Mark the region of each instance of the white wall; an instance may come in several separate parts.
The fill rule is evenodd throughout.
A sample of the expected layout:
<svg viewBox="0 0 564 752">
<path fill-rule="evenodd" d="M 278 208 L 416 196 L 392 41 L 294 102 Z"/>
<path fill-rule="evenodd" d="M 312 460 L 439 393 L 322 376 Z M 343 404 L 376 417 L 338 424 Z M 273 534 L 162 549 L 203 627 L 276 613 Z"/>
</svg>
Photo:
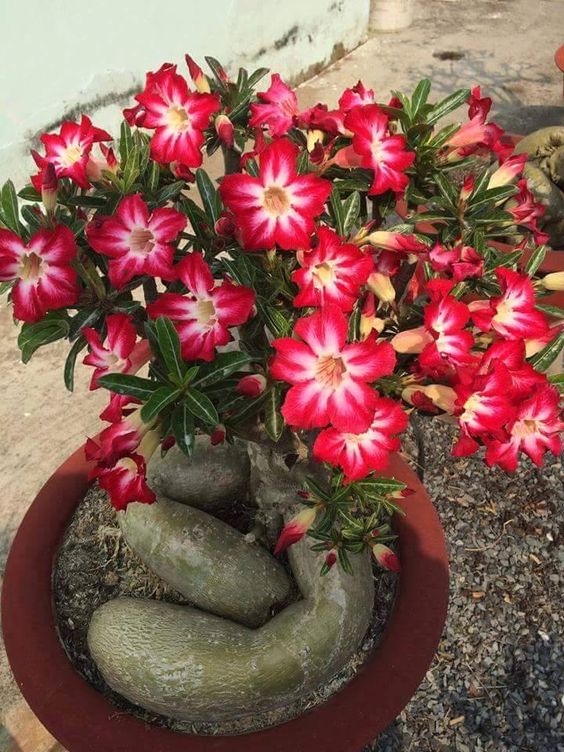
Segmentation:
<svg viewBox="0 0 564 752">
<path fill-rule="evenodd" d="M 97 125 L 114 130 L 121 108 L 131 100 L 131 92 L 140 89 L 146 70 L 153 70 L 166 60 L 182 65 L 184 53 L 188 52 L 202 63 L 204 54 L 216 56 L 232 72 L 239 64 L 250 68 L 266 66 L 291 79 L 303 78 L 306 73 L 359 44 L 366 37 L 370 0 L 191 0 L 5 0 L 1 0 L 0 17 L 0 182 L 11 176 L 21 185 L 31 170 L 28 152 L 39 134 L 47 128 L 56 128 L 64 116 L 75 115 L 75 108 L 91 115 Z"/>
</svg>

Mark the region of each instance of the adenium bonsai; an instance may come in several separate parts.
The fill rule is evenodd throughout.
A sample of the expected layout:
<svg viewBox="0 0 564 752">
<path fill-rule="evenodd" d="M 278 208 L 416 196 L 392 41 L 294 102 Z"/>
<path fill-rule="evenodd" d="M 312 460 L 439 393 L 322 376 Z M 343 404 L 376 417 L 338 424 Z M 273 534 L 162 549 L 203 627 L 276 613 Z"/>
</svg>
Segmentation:
<svg viewBox="0 0 564 752">
<path fill-rule="evenodd" d="M 348 584 L 366 564 L 365 550 L 371 551 L 381 566 L 398 572 L 391 517 L 408 488 L 385 473 L 388 462 L 415 411 L 458 422 L 460 432 L 452 454 L 470 455 L 485 447 L 485 462 L 513 472 L 523 452 L 540 466 L 545 452 L 561 452 L 559 398 L 562 377 L 544 375 L 564 345 L 560 310 L 542 301 L 551 290 L 564 288 L 562 274 L 538 275 L 548 240 L 536 225 L 542 214 L 522 176 L 526 156 L 512 154 L 513 142 L 488 118 L 491 102 L 476 89 L 458 91 L 436 103 L 429 102 L 430 81 L 421 80 L 410 98 L 398 92 L 382 103 L 360 82 L 343 93 L 335 110 L 321 104 L 301 111 L 296 94 L 277 74 L 257 93 L 265 68 L 230 79 L 217 61 L 209 57 L 210 77 L 187 55 L 192 87 L 172 63 L 146 75 L 145 87 L 125 114 L 118 141 L 83 116 L 80 123 L 64 122 L 58 133 L 42 135 L 42 153 L 32 152 L 38 171 L 18 197 L 10 181 L 1 189 L 0 280 L 21 326 L 19 342 L 25 363 L 41 345 L 65 338 L 71 343 L 63 374 L 70 390 L 78 357 L 92 369 L 91 389 L 107 388 L 111 397 L 100 418 L 109 425 L 86 444 L 87 457 L 95 462 L 93 473 L 117 510 L 129 509 L 121 524 L 136 551 L 151 548 L 150 527 L 134 530 L 136 516 L 157 498 L 146 471 L 153 453 L 176 447 L 189 458 L 204 434 L 211 445 L 247 443 L 255 470 L 273 473 L 272 494 L 279 483 L 276 446 L 287 470 L 297 470 L 299 510 L 281 526 L 271 515 L 262 534 L 276 556 L 308 535 L 321 579 L 311 588 L 298 622 L 285 624 L 295 641 L 315 618 L 340 647 L 323 670 L 335 672 L 358 646 L 370 614 L 370 587 Z M 339 587 L 361 590 L 368 605 L 355 622 L 356 593 L 331 632 L 318 598 L 338 569 Z M 240 607 L 239 620 L 255 627 L 264 622 L 270 604 L 288 597 L 287 585 L 275 562 L 264 566 L 278 584 L 267 596 L 260 615 Z M 260 637 L 229 633 L 245 655 L 261 655 L 273 647 L 264 626 Z M 226 173 L 216 181 L 202 168 L 203 156 L 222 149 Z M 259 683 L 256 698 L 291 697 L 300 681 L 269 692 Z M 121 673 L 124 666 L 97 651 L 104 676 Z M 463 124 L 441 121 L 467 103 L 469 119 Z M 131 693 L 133 699 L 164 713 L 171 705 Z M 236 671 L 223 666 L 223 682 L 237 682 Z M 149 617 L 166 632 L 162 609 Z M 235 612 L 206 603 L 215 614 Z M 168 500 L 155 504 L 166 517 Z M 224 715 L 242 711 L 232 703 Z M 203 525 L 200 511 L 190 524 Z M 186 717 L 198 717 L 193 704 Z"/>
</svg>

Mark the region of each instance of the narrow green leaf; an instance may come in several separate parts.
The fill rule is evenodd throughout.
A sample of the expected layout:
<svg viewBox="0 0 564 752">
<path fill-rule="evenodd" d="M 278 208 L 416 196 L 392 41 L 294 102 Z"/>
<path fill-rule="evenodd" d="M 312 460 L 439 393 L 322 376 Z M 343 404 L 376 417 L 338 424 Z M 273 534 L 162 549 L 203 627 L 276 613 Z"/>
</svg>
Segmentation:
<svg viewBox="0 0 564 752">
<path fill-rule="evenodd" d="M 157 204 L 165 204 L 176 199 L 182 190 L 186 185 L 184 181 L 176 181 L 164 186 L 155 194 L 154 199 Z"/>
<path fill-rule="evenodd" d="M 428 124 L 433 124 L 466 102 L 470 96 L 470 89 L 461 89 L 446 97 L 433 106 L 433 108 L 428 115 L 426 120 Z"/>
<path fill-rule="evenodd" d="M 133 148 L 134 143 L 132 130 L 127 122 L 124 120 L 121 124 L 120 133 L 119 147 L 120 161 L 124 164 L 127 160 L 130 152 Z"/>
<path fill-rule="evenodd" d="M 52 315 L 48 314 L 43 320 L 33 324 L 24 324 L 18 337 L 18 345 L 20 349 L 23 363 L 28 363 L 34 352 L 40 347 L 63 338 L 67 336 L 69 331 L 69 324 L 67 318 L 62 318 L 58 315 Z"/>
<path fill-rule="evenodd" d="M 160 176 L 160 167 L 158 163 L 154 161 L 151 161 L 149 167 L 146 180 L 147 182 L 147 187 L 148 191 L 152 193 L 157 190 L 159 184 Z"/>
<path fill-rule="evenodd" d="M 41 200 L 41 194 L 30 184 L 25 186 L 22 190 L 18 192 L 18 196 L 23 200 L 35 203 L 39 203 Z"/>
<path fill-rule="evenodd" d="M 275 386 L 266 393 L 265 402 L 265 429 L 270 438 L 275 442 L 279 440 L 282 434 L 284 427 L 284 421 L 279 409 L 280 403 L 280 394 L 278 386 Z"/>
<path fill-rule="evenodd" d="M 247 86 L 252 89 L 264 76 L 268 74 L 269 70 L 268 68 L 258 68 L 248 77 Z"/>
<path fill-rule="evenodd" d="M 188 456 L 192 455 L 195 440 L 194 431 L 194 422 L 193 417 L 184 402 L 176 408 L 172 416 L 172 431 L 177 444 L 182 452 Z"/>
<path fill-rule="evenodd" d="M 431 88 L 431 81 L 428 79 L 423 79 L 418 84 L 412 96 L 411 105 L 413 119 L 417 115 L 422 106 L 426 104 Z"/>
<path fill-rule="evenodd" d="M 70 350 L 66 359 L 64 367 L 64 382 L 68 391 L 72 392 L 74 388 L 74 374 L 77 357 L 80 352 L 87 344 L 86 340 L 81 336 L 75 341 Z"/>
<path fill-rule="evenodd" d="M 529 359 L 530 364 L 539 372 L 544 372 L 556 359 L 564 348 L 564 330 L 560 330 L 558 334 L 541 350 Z"/>
<path fill-rule="evenodd" d="M 10 281 L 1 282 L 0 285 L 0 295 L 2 295 L 11 290 L 14 284 L 15 284 L 14 280 Z"/>
<path fill-rule="evenodd" d="M 199 372 L 199 376 L 194 382 L 194 386 L 201 388 L 214 384 L 226 378 L 246 365 L 251 361 L 250 356 L 242 352 L 229 352 L 219 354 L 213 362 L 200 367 Z"/>
<path fill-rule="evenodd" d="M 127 158 L 123 164 L 122 171 L 122 193 L 127 194 L 134 184 L 140 173 L 140 151 L 137 146 L 133 146 L 129 153 Z"/>
<path fill-rule="evenodd" d="M 226 87 L 225 80 L 225 72 L 222 65 L 218 60 L 213 57 L 209 56 L 205 56 L 205 59 L 213 74 L 217 84 L 223 89 L 227 88 Z"/>
<path fill-rule="evenodd" d="M 171 375 L 178 380 L 182 380 L 186 370 L 186 365 L 183 360 L 181 354 L 181 343 L 177 332 L 171 320 L 161 315 L 156 321 L 155 329 L 160 351 L 165 364 Z"/>
<path fill-rule="evenodd" d="M 148 400 L 159 387 L 159 383 L 143 378 L 127 374 L 113 373 L 102 376 L 98 378 L 98 384 L 115 393 L 123 395 L 128 395 L 144 401 Z"/>
<path fill-rule="evenodd" d="M 560 319 L 564 318 L 564 308 L 547 304 L 537 303 L 536 308 L 542 311 L 551 317 Z"/>
<path fill-rule="evenodd" d="M 553 374 L 548 376 L 548 381 L 558 389 L 562 393 L 564 393 L 564 374 Z"/>
<path fill-rule="evenodd" d="M 218 192 L 209 176 L 204 170 L 200 168 L 196 172 L 196 182 L 202 201 L 205 210 L 208 217 L 212 222 L 212 224 L 216 222 L 221 212 L 221 203 Z"/>
<path fill-rule="evenodd" d="M 354 192 L 349 195 L 342 204 L 343 214 L 343 234 L 345 237 L 350 234 L 358 219 L 360 211 L 360 196 L 358 192 Z"/>
<path fill-rule="evenodd" d="M 343 207 L 338 189 L 335 186 L 330 196 L 330 203 L 335 222 L 335 226 L 338 234 L 341 236 L 345 236 L 344 227 L 344 212 Z"/>
<path fill-rule="evenodd" d="M 6 227 L 17 234 L 21 234 L 21 228 L 19 218 L 18 200 L 14 185 L 12 181 L 8 180 L 3 186 L 0 194 L 1 218 Z"/>
<path fill-rule="evenodd" d="M 177 398 L 179 394 L 178 390 L 171 386 L 159 386 L 151 395 L 148 400 L 143 406 L 141 410 L 141 417 L 143 421 L 148 423 L 159 415 L 162 410 L 163 410 Z"/>
<path fill-rule="evenodd" d="M 543 262 L 545 258 L 547 250 L 547 246 L 541 245 L 537 246 L 531 255 L 524 268 L 525 273 L 530 277 L 534 277 L 535 274 Z"/>
<path fill-rule="evenodd" d="M 201 420 L 206 424 L 210 426 L 216 426 L 219 422 L 219 417 L 216 408 L 208 397 L 203 393 L 193 388 L 187 390 L 185 397 L 185 403 L 188 409 L 193 415 Z"/>
</svg>

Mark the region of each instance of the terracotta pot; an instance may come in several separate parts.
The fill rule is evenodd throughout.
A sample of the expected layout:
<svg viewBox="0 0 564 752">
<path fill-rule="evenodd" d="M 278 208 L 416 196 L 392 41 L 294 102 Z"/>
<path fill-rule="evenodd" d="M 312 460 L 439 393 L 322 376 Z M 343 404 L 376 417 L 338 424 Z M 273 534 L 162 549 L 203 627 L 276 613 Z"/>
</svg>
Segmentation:
<svg viewBox="0 0 564 752">
<path fill-rule="evenodd" d="M 377 649 L 350 683 L 324 704 L 287 723 L 245 736 L 207 737 L 183 734 L 153 726 L 116 708 L 74 670 L 58 638 L 53 608 L 52 565 L 69 520 L 88 489 L 88 465 L 80 448 L 55 472 L 39 493 L 20 526 L 8 557 L 2 594 L 2 625 L 6 650 L 19 688 L 38 718 L 69 752 L 296 752 L 357 752 L 388 726 L 414 695 L 432 660 L 445 622 L 448 596 L 448 561 L 443 532 L 436 511 L 414 472 L 399 456 L 393 456 L 390 472 L 417 492 L 401 502 L 407 514 L 396 519 L 402 568 L 395 605 Z"/>
</svg>

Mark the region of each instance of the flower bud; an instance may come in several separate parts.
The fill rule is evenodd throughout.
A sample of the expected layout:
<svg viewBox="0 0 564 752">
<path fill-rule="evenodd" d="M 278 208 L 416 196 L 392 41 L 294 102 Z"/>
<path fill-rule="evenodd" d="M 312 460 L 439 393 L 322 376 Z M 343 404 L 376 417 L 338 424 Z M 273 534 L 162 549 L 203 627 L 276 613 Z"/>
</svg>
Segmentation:
<svg viewBox="0 0 564 752">
<path fill-rule="evenodd" d="M 221 443 L 225 440 L 226 432 L 225 426 L 222 424 L 218 424 L 213 431 L 210 436 L 210 442 L 213 446 L 217 445 Z"/>
<path fill-rule="evenodd" d="M 548 290 L 555 291 L 560 291 L 564 290 L 564 271 L 562 272 L 556 272 L 550 273 L 545 276 L 541 279 L 541 283 L 544 288 Z"/>
<path fill-rule="evenodd" d="M 331 549 L 327 554 L 325 558 L 325 567 L 327 571 L 333 567 L 337 560 L 337 553 L 335 549 Z"/>
<path fill-rule="evenodd" d="M 307 507 L 297 515 L 284 525 L 274 550 L 274 555 L 281 553 L 289 547 L 303 538 L 315 520 L 317 515 L 318 507 Z"/>
<path fill-rule="evenodd" d="M 307 130 L 307 149 L 308 153 L 313 152 L 317 145 L 323 143 L 324 134 L 323 131 L 317 129 Z"/>
<path fill-rule="evenodd" d="M 234 127 L 232 122 L 226 114 L 222 113 L 215 118 L 215 129 L 221 142 L 229 148 L 232 148 L 234 144 Z"/>
<path fill-rule="evenodd" d="M 465 204 L 470 196 L 473 192 L 475 187 L 475 180 L 474 176 L 468 176 L 464 180 L 459 196 L 460 203 Z"/>
<path fill-rule="evenodd" d="M 400 572 L 401 568 L 399 560 L 395 553 L 388 547 L 382 544 L 375 544 L 372 548 L 373 555 L 379 564 L 385 569 L 395 572 Z"/>
<path fill-rule="evenodd" d="M 250 374 L 245 376 L 240 380 L 235 388 L 236 392 L 247 397 L 257 397 L 265 391 L 266 385 L 266 378 L 261 374 Z"/>
<path fill-rule="evenodd" d="M 197 90 L 201 93 L 210 93 L 210 87 L 209 82 L 203 71 L 193 59 L 190 55 L 186 54 L 185 58 L 189 71 L 190 76 Z"/>
<path fill-rule="evenodd" d="M 492 175 L 488 184 L 488 190 L 498 187 L 504 186 L 510 183 L 522 173 L 527 158 L 527 154 L 520 154 L 509 157 Z"/>
<path fill-rule="evenodd" d="M 390 303 L 394 301 L 396 296 L 395 290 L 391 282 L 390 277 L 380 272 L 373 272 L 368 279 L 367 284 L 370 291 L 377 296 L 380 301 L 384 303 Z"/>
<path fill-rule="evenodd" d="M 234 236 L 237 228 L 236 227 L 235 219 L 233 215 L 227 212 L 223 212 L 215 222 L 214 229 L 217 235 L 224 238 L 230 238 Z"/>
<path fill-rule="evenodd" d="M 44 207 L 48 214 L 52 214 L 57 206 L 58 181 L 55 168 L 53 163 L 49 162 L 46 167 L 42 177 L 41 192 L 41 196 Z"/>
<path fill-rule="evenodd" d="M 452 388 L 445 385 L 438 384 L 422 385 L 415 384 L 405 387 L 402 393 L 402 399 L 411 404 L 425 410 L 425 406 L 419 395 L 423 395 L 425 399 L 429 401 L 431 405 L 450 414 L 454 413 L 454 408 L 456 397 L 456 392 Z"/>
</svg>

